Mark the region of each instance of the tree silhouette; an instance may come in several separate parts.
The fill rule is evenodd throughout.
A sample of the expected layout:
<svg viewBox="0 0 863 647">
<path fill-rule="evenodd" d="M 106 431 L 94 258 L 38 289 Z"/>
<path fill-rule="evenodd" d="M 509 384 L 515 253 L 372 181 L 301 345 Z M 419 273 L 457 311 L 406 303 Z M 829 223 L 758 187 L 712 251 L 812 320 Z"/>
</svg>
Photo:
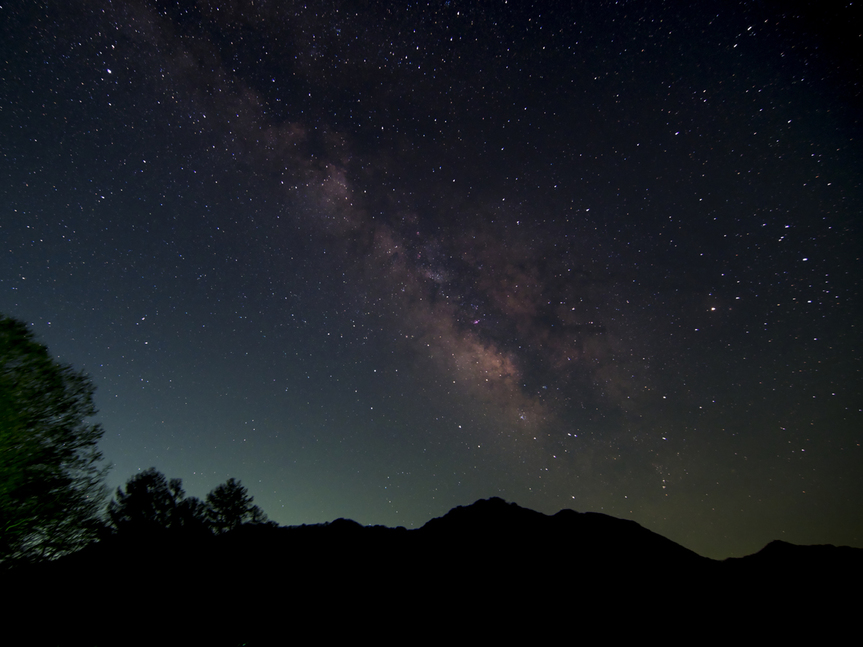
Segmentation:
<svg viewBox="0 0 863 647">
<path fill-rule="evenodd" d="M 227 482 L 218 486 L 207 495 L 206 500 L 211 528 L 217 533 L 223 533 L 234 529 L 244 523 L 267 523 L 267 517 L 258 506 L 253 504 L 253 497 L 249 496 L 246 488 L 232 477 Z"/>
<path fill-rule="evenodd" d="M 189 531 L 203 531 L 210 532 L 210 528 L 208 518 L 208 507 L 204 502 L 195 497 L 186 497 L 180 503 L 178 507 L 174 522 L 174 527 Z"/>
<path fill-rule="evenodd" d="M 86 375 L 52 359 L 45 346 L 37 342 L 25 323 L 0 314 L 0 560 L 53 558 L 77 549 L 93 539 L 100 524 L 100 515 L 105 495 L 103 482 L 106 469 L 99 469 L 98 464 L 102 457 L 96 446 L 102 434 L 101 426 L 86 421 L 97 412 L 93 403 L 94 387 Z"/>
<path fill-rule="evenodd" d="M 111 522 L 118 532 L 123 533 L 149 534 L 166 530 L 197 529 L 205 529 L 207 524 L 207 509 L 204 503 L 193 497 L 186 498 L 181 479 L 168 479 L 154 468 L 150 468 L 128 479 L 124 489 L 118 488 L 113 499 L 108 506 L 108 515 Z"/>
<path fill-rule="evenodd" d="M 205 502 L 193 497 L 186 497 L 180 479 L 168 479 L 153 467 L 129 478 L 124 488 L 118 488 L 107 510 L 111 524 L 119 534 L 145 536 L 166 531 L 201 531 L 221 533 L 234 529 L 244 523 L 267 523 L 267 517 L 248 494 L 246 488 L 233 478 L 213 489 L 207 496 Z"/>
</svg>

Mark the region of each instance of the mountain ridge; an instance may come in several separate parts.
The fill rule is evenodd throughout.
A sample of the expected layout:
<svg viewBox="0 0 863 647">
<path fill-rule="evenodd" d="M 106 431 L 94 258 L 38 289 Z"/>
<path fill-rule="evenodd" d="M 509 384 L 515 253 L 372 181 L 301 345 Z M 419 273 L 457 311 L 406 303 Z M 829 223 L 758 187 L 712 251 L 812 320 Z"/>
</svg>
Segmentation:
<svg viewBox="0 0 863 647">
<path fill-rule="evenodd" d="M 111 636 L 123 634 L 130 615 L 148 618 L 149 625 L 139 629 L 149 642 L 170 634 L 213 644 L 270 644 L 279 637 L 279 623 L 252 622 L 250 618 L 281 618 L 287 608 L 297 623 L 348 638 L 359 628 L 378 630 L 384 626 L 409 634 L 419 627 L 456 628 L 456 617 L 478 636 L 529 638 L 541 618 L 570 618 L 575 611 L 594 622 L 617 624 L 622 616 L 644 620 L 673 611 L 680 627 L 719 625 L 730 630 L 737 622 L 764 623 L 769 616 L 803 604 L 807 613 L 797 619 L 856 618 L 857 597 L 847 594 L 863 574 L 863 549 L 827 546 L 806 547 L 774 541 L 753 556 L 719 561 L 704 557 L 633 522 L 598 513 L 562 510 L 550 516 L 495 497 L 456 507 L 416 529 L 365 526 L 343 517 L 324 524 L 293 526 L 247 525 L 220 536 L 166 534 L 146 537 L 113 537 L 59 561 L 0 572 L 0 584 L 18 593 L 9 604 L 9 617 L 26 617 L 33 599 L 54 621 L 39 627 L 45 644 L 112 644 L 117 641 L 94 642 L 78 627 L 97 599 L 104 628 Z M 165 599 L 175 600 L 184 600 L 183 614 L 165 614 Z M 104 595 L 106 583 L 122 589 L 122 595 Z M 200 623 L 203 617 L 218 618 L 215 624 Z"/>
</svg>

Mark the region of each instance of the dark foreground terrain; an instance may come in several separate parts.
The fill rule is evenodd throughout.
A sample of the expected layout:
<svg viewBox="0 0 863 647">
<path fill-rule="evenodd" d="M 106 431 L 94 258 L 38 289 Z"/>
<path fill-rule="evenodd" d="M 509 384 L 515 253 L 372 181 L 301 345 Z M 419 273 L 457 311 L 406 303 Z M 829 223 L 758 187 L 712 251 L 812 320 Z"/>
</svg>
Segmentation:
<svg viewBox="0 0 863 647">
<path fill-rule="evenodd" d="M 863 549 L 827 546 L 797 546 L 775 541 L 753 556 L 720 562 L 704 558 L 630 521 L 604 515 L 564 510 L 551 517 L 495 498 L 458 508 L 416 530 L 365 527 L 343 518 L 328 524 L 296 527 L 246 526 L 222 536 L 161 535 L 107 539 L 63 560 L 1 572 L 7 644 L 60 645 L 195 644 L 206 645 L 285 644 L 299 640 L 427 643 L 443 639 L 458 642 L 598 642 L 623 637 L 676 637 L 694 641 L 719 637 L 764 640 L 808 635 L 832 642 L 858 634 Z"/>
</svg>

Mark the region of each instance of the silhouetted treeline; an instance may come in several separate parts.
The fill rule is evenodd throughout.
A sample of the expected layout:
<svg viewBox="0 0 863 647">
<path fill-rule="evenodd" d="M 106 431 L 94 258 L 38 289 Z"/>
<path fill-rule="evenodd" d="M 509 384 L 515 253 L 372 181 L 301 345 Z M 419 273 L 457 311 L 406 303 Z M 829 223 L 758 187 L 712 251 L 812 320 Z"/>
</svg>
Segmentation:
<svg viewBox="0 0 863 647">
<path fill-rule="evenodd" d="M 195 497 L 186 497 L 180 479 L 168 479 L 154 468 L 150 468 L 129 479 L 124 488 L 118 488 L 107 509 L 109 533 L 139 538 L 161 533 L 183 534 L 192 537 L 204 533 L 220 534 L 233 530 L 246 523 L 261 524 L 268 523 L 267 515 L 253 501 L 246 488 L 238 481 L 232 478 L 212 490 L 203 501 Z"/>
<path fill-rule="evenodd" d="M 87 375 L 56 361 L 23 321 L 0 314 L 0 568 L 59 558 L 81 549 L 98 538 L 119 537 L 144 541 L 161 533 L 182 534 L 185 538 L 230 532 L 245 524 L 267 524 L 266 516 L 241 484 L 233 478 L 213 489 L 204 500 L 186 496 L 179 479 L 168 480 L 153 467 L 131 478 L 105 509 L 106 489 L 103 482 L 108 468 L 99 466 L 102 456 L 96 445 L 104 432 L 99 424 L 89 421 L 96 413 L 93 398 L 95 388 Z"/>
</svg>

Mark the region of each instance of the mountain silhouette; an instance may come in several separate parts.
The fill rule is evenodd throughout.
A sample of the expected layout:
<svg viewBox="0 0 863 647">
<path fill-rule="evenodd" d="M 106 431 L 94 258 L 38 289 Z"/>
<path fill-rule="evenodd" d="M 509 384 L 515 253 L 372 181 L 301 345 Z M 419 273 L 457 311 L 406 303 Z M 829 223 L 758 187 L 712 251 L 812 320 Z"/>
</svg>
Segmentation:
<svg viewBox="0 0 863 647">
<path fill-rule="evenodd" d="M 175 535 L 109 538 L 58 561 L 1 572 L 3 590 L 16 592 L 5 612 L 31 628 L 30 642 L 47 645 L 180 644 L 280 644 L 292 638 L 342 640 L 369 634 L 407 640 L 456 636 L 465 640 L 552 640 L 562 626 L 582 637 L 636 634 L 666 622 L 665 632 L 705 637 L 744 631 L 767 632 L 774 637 L 786 627 L 818 624 L 827 617 L 830 629 L 856 618 L 863 549 L 827 546 L 804 547 L 775 541 L 747 558 L 718 561 L 705 558 L 637 524 L 602 514 L 563 510 L 551 516 L 494 498 L 458 507 L 414 530 L 361 525 L 345 518 L 322 524 L 287 527 L 248 524 L 221 536 Z"/>
<path fill-rule="evenodd" d="M 671 541 L 642 527 L 634 521 L 624 520 L 600 513 L 579 513 L 568 509 L 551 516 L 506 502 L 498 497 L 479 501 L 469 506 L 455 508 L 442 517 L 433 519 L 416 532 L 420 540 L 440 542 L 453 542 L 459 545 L 484 542 L 487 550 L 495 550 L 497 546 L 508 551 L 520 546 L 542 543 L 545 547 L 592 556 L 593 560 L 608 560 L 607 566 L 623 563 L 635 566 L 640 564 L 652 568 L 659 565 L 686 564 L 704 564 L 710 561 Z"/>
</svg>

